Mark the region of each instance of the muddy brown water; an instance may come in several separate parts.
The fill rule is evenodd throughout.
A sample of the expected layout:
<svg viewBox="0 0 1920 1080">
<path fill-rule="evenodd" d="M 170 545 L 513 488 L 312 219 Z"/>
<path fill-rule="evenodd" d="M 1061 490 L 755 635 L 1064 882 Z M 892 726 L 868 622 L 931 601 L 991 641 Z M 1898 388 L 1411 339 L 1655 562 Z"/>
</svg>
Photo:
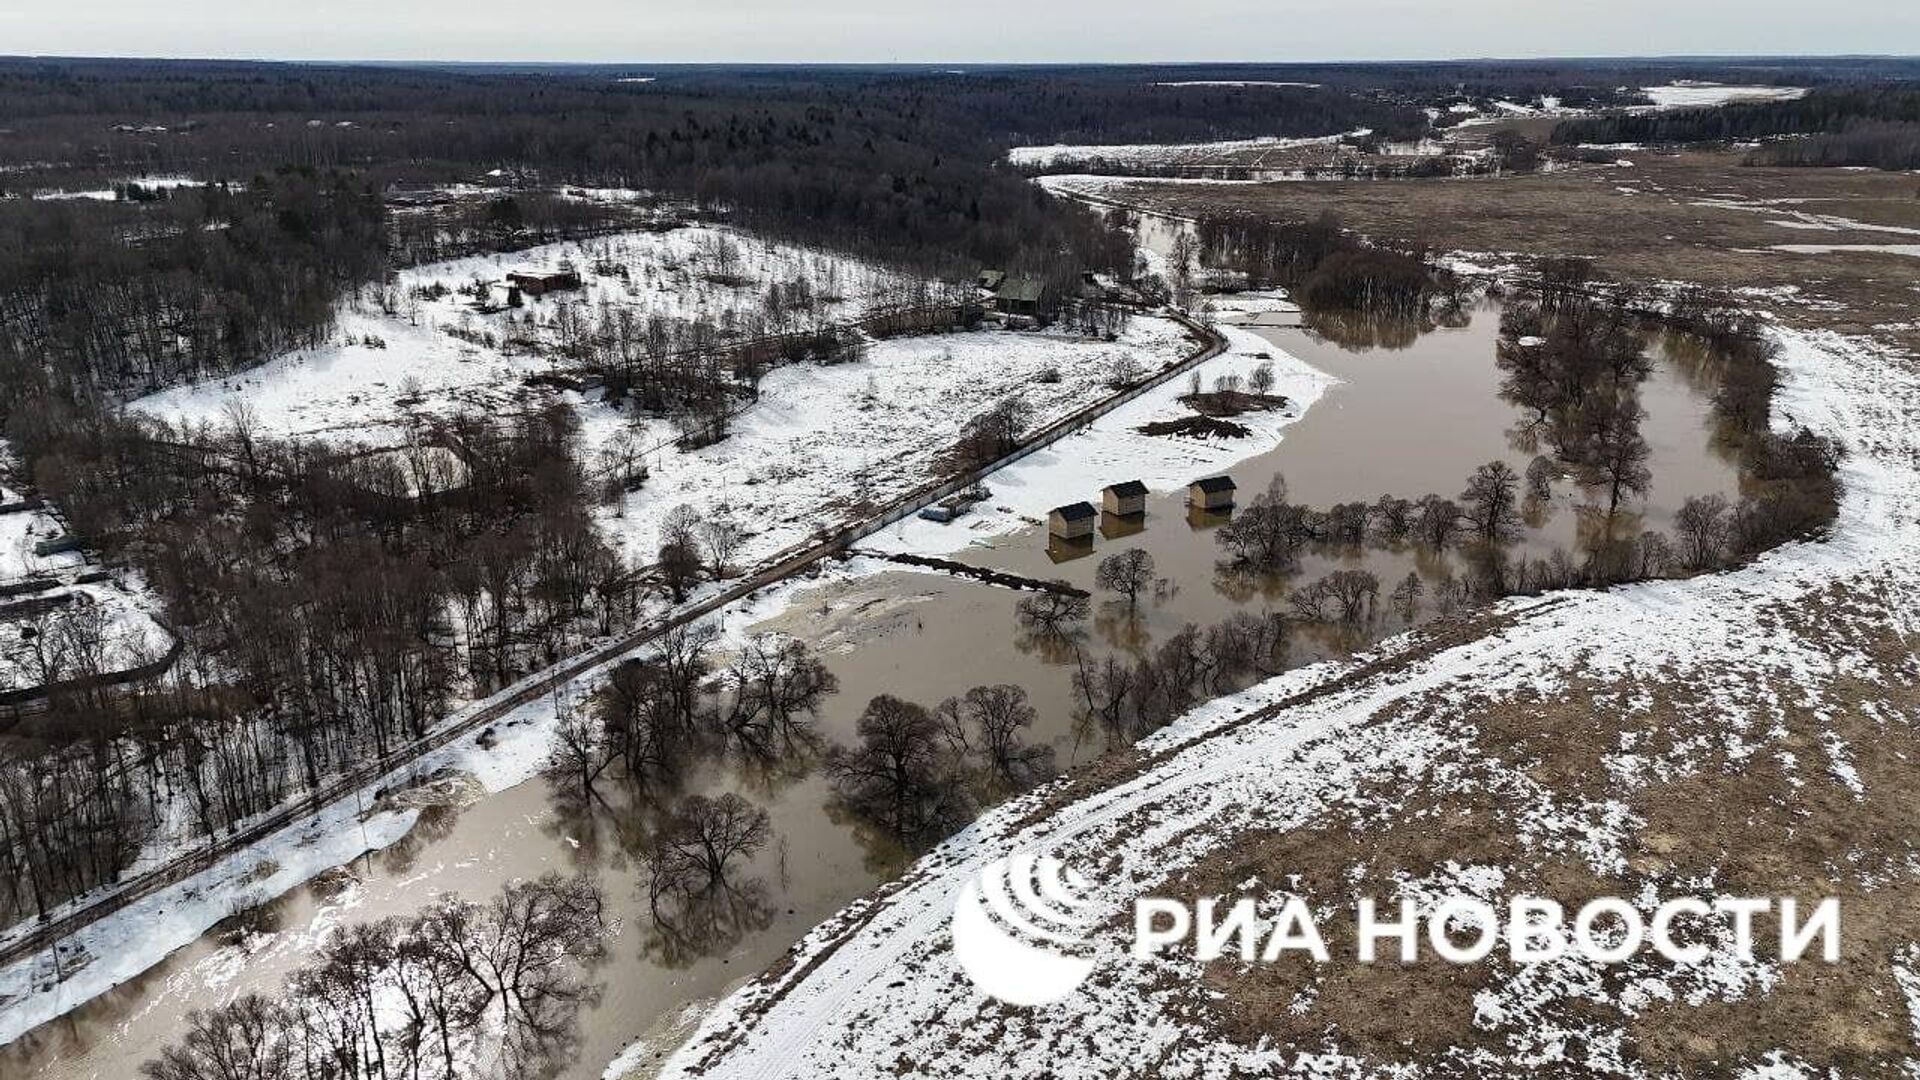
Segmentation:
<svg viewBox="0 0 1920 1080">
<path fill-rule="evenodd" d="M 508 881 L 556 869 L 586 868 L 599 875 L 621 925 L 597 974 L 605 993 L 583 1013 L 579 1054 L 564 1076 L 595 1077 L 635 1036 L 655 1032 L 769 964 L 814 925 L 900 869 L 907 856 L 830 809 L 828 785 L 817 769 L 782 777 L 708 760 L 689 771 L 679 792 L 739 791 L 770 812 L 777 837 L 742 873 L 762 902 L 751 910 L 729 912 L 737 934 L 665 948 L 651 926 L 636 864 L 624 853 L 610 816 L 588 817 L 557 803 L 544 780 L 428 812 L 402 844 L 354 862 L 344 889 L 338 880 L 303 888 L 250 915 L 252 933 L 212 932 L 145 974 L 0 1051 L 0 1077 L 126 1077 L 180 1031 L 185 1013 L 255 990 L 272 992 L 334 925 L 414 911 L 437 892 L 484 899 Z M 1509 444 L 1517 412 L 1498 398 L 1493 352 L 1499 312 L 1489 305 L 1453 328 L 1358 336 L 1409 343 L 1402 348 L 1344 346 L 1309 330 L 1265 327 L 1257 331 L 1282 349 L 1341 379 L 1274 445 L 1231 469 L 1244 500 L 1284 473 L 1293 500 L 1318 506 L 1382 495 L 1458 494 L 1473 467 L 1498 457 L 1522 471 L 1533 455 Z M 1013 610 L 1022 593 L 952 576 L 901 568 L 802 591 L 791 608 L 764 626 L 800 635 L 822 653 L 841 682 L 817 723 L 825 739 L 849 742 L 863 703 L 883 691 L 932 705 L 977 684 L 1013 682 L 1026 688 L 1040 715 L 1031 739 L 1051 744 L 1063 765 L 1090 760 L 1106 747 L 1102 736 L 1076 721 L 1068 658 L 1018 635 Z M 1382 594 L 1409 571 L 1434 579 L 1448 564 L 1412 550 L 1313 552 L 1291 578 L 1248 578 L 1218 569 L 1217 521 L 1193 521 L 1178 493 L 1150 497 L 1146 517 L 1096 538 L 1087 557 L 1055 562 L 1040 527 L 959 552 L 955 559 L 1033 577 L 1062 578 L 1090 590 L 1099 557 L 1136 546 L 1151 553 L 1169 589 L 1133 616 L 1099 594 L 1084 648 L 1142 650 L 1190 621 L 1205 626 L 1233 613 L 1283 607 L 1288 588 L 1339 566 L 1364 566 L 1382 579 Z M 1738 491 L 1735 464 L 1712 446 L 1710 409 L 1696 358 L 1658 346 L 1662 361 L 1641 391 L 1654 484 L 1643 513 L 1647 524 L 1663 528 L 1686 495 Z M 1550 512 L 1522 545 L 1535 553 L 1575 542 L 1577 492 L 1562 482 Z M 1291 663 L 1342 653 L 1357 643 L 1349 632 L 1295 634 Z M 1385 614 L 1375 633 L 1397 630 L 1397 617 Z"/>
</svg>

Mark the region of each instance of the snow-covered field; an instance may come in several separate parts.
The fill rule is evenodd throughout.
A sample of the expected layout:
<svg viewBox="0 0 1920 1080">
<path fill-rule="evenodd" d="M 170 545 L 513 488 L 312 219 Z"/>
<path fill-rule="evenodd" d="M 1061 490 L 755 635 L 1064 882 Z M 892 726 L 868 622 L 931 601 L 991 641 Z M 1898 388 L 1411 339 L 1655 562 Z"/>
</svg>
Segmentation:
<svg viewBox="0 0 1920 1080">
<path fill-rule="evenodd" d="M 1206 973 L 1191 957 L 1129 960 L 1122 913 L 1243 831 L 1290 830 L 1361 794 L 1370 779 L 1395 792 L 1458 775 L 1487 752 L 1473 741 L 1476 716 L 1499 703 L 1578 700 L 1595 679 L 1658 695 L 1637 679 L 1655 679 L 1698 704 L 1662 721 L 1658 743 L 1623 741 L 1606 760 L 1613 798 L 1561 797 L 1520 768 L 1489 761 L 1500 789 L 1523 805 L 1514 850 L 1558 853 L 1606 876 L 1624 868 L 1635 823 L 1626 803 L 1646 785 L 1701 769 L 1702 755 L 1776 760 L 1790 773 L 1787 798 L 1823 775 L 1860 787 L 1852 765 L 1869 747 L 1850 747 L 1833 731 L 1794 754 L 1786 720 L 1845 708 L 1855 688 L 1887 679 L 1874 656 L 1804 612 L 1837 585 L 1885 598 L 1873 614 L 1898 635 L 1920 630 L 1920 475 L 1920 384 L 1907 364 L 1864 339 L 1781 330 L 1783 379 L 1775 417 L 1837 437 L 1846 446 L 1844 503 L 1831 540 L 1787 545 L 1730 574 L 1507 602 L 1505 627 L 1343 684 L 1334 680 L 1369 658 L 1302 669 L 1199 709 L 1148 741 L 1141 772 L 1065 806 L 1044 810 L 1045 791 L 990 813 L 877 896 L 861 900 L 805 938 L 787 963 L 726 999 L 662 1073 L 672 1077 L 894 1077 L 903 1062 L 939 1062 L 942 1076 L 1373 1075 L 1390 1063 L 1344 1056 L 1332 1044 L 1304 1054 L 1256 1043 L 1226 1041 L 1191 1019 Z M 961 888 L 988 863 L 1016 850 L 1057 855 L 1093 879 L 1098 962 L 1092 979 L 1062 1003 L 1010 1012 L 975 989 L 953 960 L 947 921 Z M 1596 1006 L 1629 1015 L 1660 1002 L 1734 999 L 1779 977 L 1768 962 L 1734 963 L 1720 956 L 1635 977 L 1620 995 L 1586 962 L 1567 958 L 1512 979 L 1497 973 L 1473 1000 L 1483 1049 L 1461 1050 L 1460 1069 L 1511 1074 L 1573 1061 L 1595 1068 L 1618 1060 L 1619 1030 L 1568 1031 L 1554 1020 Z M 1455 884 L 1504 878 L 1509 866 L 1454 866 Z M 1430 896 L 1450 881 L 1403 880 L 1403 896 Z M 1418 636 L 1382 644 L 1378 656 L 1414 652 Z M 1310 690 L 1306 703 L 1264 714 L 1259 709 Z M 1699 886 L 1670 880 L 1655 887 L 1686 893 Z M 1268 896 L 1286 892 L 1285 882 L 1261 883 Z"/>
<path fill-rule="evenodd" d="M 876 341 L 856 363 L 783 366 L 763 379 L 759 400 L 737 414 L 729 438 L 705 449 L 682 452 L 670 421 L 638 416 L 580 394 L 526 387 L 525 376 L 553 369 L 551 360 L 469 341 L 475 329 L 502 330 L 506 314 L 476 315 L 456 293 L 409 311 L 347 310 L 335 343 L 292 354 L 226 379 L 163 391 L 134 403 L 135 409 L 180 423 L 218 425 L 243 405 L 263 433 L 362 444 L 399 442 L 410 418 L 477 406 L 496 411 L 538 395 L 569 401 L 582 417 L 583 458 L 591 467 L 617 438 L 636 448 L 649 472 L 646 485 L 600 513 L 608 536 L 638 562 L 651 561 L 665 513 L 683 503 L 736 524 L 748 537 L 738 557 L 745 563 L 781 550 L 849 517 L 854 507 L 883 501 L 928 480 L 966 422 L 1009 395 L 1020 394 L 1032 408 L 1036 428 L 1092 402 L 1122 362 L 1153 372 L 1189 349 L 1184 331 L 1171 321 L 1138 317 L 1113 343 L 1061 333 L 971 332 Z M 590 276 L 580 302 L 631 308 L 642 322 L 650 316 L 744 320 L 758 310 L 769 284 L 805 279 L 835 317 L 846 318 L 909 293 L 916 283 L 849 260 L 758 240 L 730 229 L 702 227 L 622 236 L 607 244 L 559 245 L 518 255 L 457 260 L 408 271 L 400 289 L 499 278 L 516 266 L 586 265 L 610 257 L 629 269 L 626 279 Z M 561 294 L 526 309 L 541 313 L 576 300 Z M 708 277 L 723 263 L 736 284 L 717 284 Z"/>
<path fill-rule="evenodd" d="M 1084 164 L 1097 162 L 1115 166 L 1142 167 L 1164 167 L 1186 165 L 1216 165 L 1229 162 L 1236 165 L 1257 166 L 1268 153 L 1308 146 L 1335 145 L 1345 136 L 1332 135 L 1312 138 L 1287 138 L 1269 137 L 1201 143 L 1169 144 L 1053 145 L 1016 147 L 1008 151 L 1008 163 L 1024 167 L 1052 168 L 1063 163 Z M 1363 130 L 1349 134 L 1364 135 Z"/>
<path fill-rule="evenodd" d="M 37 555 L 35 545 L 64 537 L 66 528 L 48 512 L 40 509 L 20 509 L 0 514 L 0 586 L 17 586 L 23 591 L 0 599 L 0 613 L 13 606 L 14 613 L 0 615 L 0 692 L 30 688 L 92 674 L 126 671 L 164 656 L 173 640 L 156 619 L 158 602 L 128 575 L 82 584 L 74 580 L 89 568 L 85 556 L 78 550 Z M 64 597 L 72 598 L 40 612 L 19 607 Z M 0 503 L 11 501 L 12 493 L 0 489 Z M 26 587 L 28 582 L 42 582 L 44 587 Z M 0 443 L 0 460 L 5 458 L 5 445 Z"/>
<path fill-rule="evenodd" d="M 796 365 L 776 370 L 763 381 L 761 400 L 739 415 L 729 438 L 711 447 L 685 453 L 673 449 L 665 423 L 649 424 L 641 441 L 660 448 L 646 458 L 650 474 L 644 487 L 601 514 L 604 529 L 635 561 L 651 562 L 663 518 L 676 504 L 691 504 L 709 518 L 728 519 L 750 534 L 739 558 L 747 564 L 792 546 L 817 531 L 856 517 L 858 505 L 882 503 L 934 478 L 940 457 L 952 448 L 966 422 L 1008 396 L 1021 395 L 1033 409 L 1035 429 L 1066 416 L 1110 393 L 1103 385 L 1124 359 L 1148 373 L 1180 358 L 1192 348 L 1183 328 L 1168 319 L 1134 318 L 1115 343 L 1051 333 L 971 332 L 884 340 L 873 344 L 860 362 L 827 366 Z M 607 406 L 587 406 L 585 435 L 590 446 L 603 445 L 628 420 Z"/>
<path fill-rule="evenodd" d="M 1291 88 L 1318 88 L 1323 84 L 1310 82 L 1254 80 L 1189 80 L 1185 81 L 1166 81 L 1154 83 L 1158 86 L 1171 87 L 1255 88 L 1260 87 Z"/>
<path fill-rule="evenodd" d="M 1868 232 L 1920 237 L 1920 228 L 1869 223 L 1841 215 L 1821 213 L 1799 208 L 1814 200 L 1805 198 L 1751 199 L 1728 196 L 1693 200 L 1692 205 L 1767 215 L 1769 225 L 1792 230 L 1823 232 Z"/>
<path fill-rule="evenodd" d="M 1920 257 L 1920 244 L 1772 244 L 1772 250 L 1796 254 L 1867 253 L 1878 253 Z"/>
<path fill-rule="evenodd" d="M 0 514 L 0 586 L 23 579 L 75 569 L 84 564 L 84 558 L 78 551 L 44 555 L 35 554 L 36 545 L 65 535 L 65 528 L 50 515 L 41 510 L 24 509 Z"/>
<path fill-rule="evenodd" d="M 1642 88 L 1651 100 L 1653 109 L 1712 107 L 1737 102 L 1795 100 L 1807 94 L 1807 88 L 1760 85 L 1734 85 L 1694 81 L 1680 81 L 1667 84 Z"/>
<path fill-rule="evenodd" d="M 478 256 L 415 267 L 398 275 L 395 310 L 388 314 L 369 298 L 344 306 L 333 338 L 321 348 L 289 352 L 258 367 L 223 378 L 169 389 L 135 401 L 131 408 L 178 422 L 222 425 L 232 405 L 246 404 L 263 435 L 308 437 L 344 443 L 390 444 L 399 438 L 409 416 L 445 415 L 464 407 L 498 409 L 524 396 L 526 376 L 555 371 L 557 361 L 526 351 L 508 352 L 497 345 L 512 331 L 551 340 L 558 311 L 564 304 L 587 311 L 626 310 L 642 329 L 650 319 L 703 320 L 744 329 L 765 311 L 769 287 L 803 282 L 821 302 L 820 314 L 830 320 L 844 320 L 913 295 L 918 282 L 853 259 L 766 240 L 723 226 L 690 226 L 667 232 L 635 232 L 595 241 L 555 244 L 505 255 Z M 527 300 L 523 309 L 480 313 L 458 289 L 478 281 L 498 283 L 516 269 L 556 269 L 565 264 L 579 270 L 584 287 Z M 623 268 L 625 275 L 592 273 L 596 261 Z M 448 289 L 444 296 L 411 298 L 416 288 Z"/>
<path fill-rule="evenodd" d="M 183 177 L 160 177 L 138 178 L 130 177 L 115 183 L 121 187 L 133 185 L 150 190 L 172 190 L 207 186 L 204 181 Z M 32 198 L 44 200 L 77 200 L 114 201 L 120 197 L 120 193 L 113 185 L 106 188 L 71 191 L 60 190 L 36 192 Z"/>
<path fill-rule="evenodd" d="M 738 559 L 749 564 L 929 480 L 967 422 L 1010 394 L 1025 397 L 1037 428 L 1105 396 L 1104 385 L 1124 361 L 1147 373 L 1179 358 L 1191 347 L 1184 330 L 1170 320 L 1136 317 L 1113 343 L 1056 332 L 969 332 L 876 340 L 857 363 L 782 366 L 763 378 L 759 399 L 736 415 L 729 438 L 701 450 L 680 451 L 671 421 L 638 416 L 580 394 L 526 387 L 525 376 L 552 369 L 548 359 L 478 345 L 443 332 L 445 326 L 496 327 L 503 315 L 477 316 L 453 295 L 413 316 L 354 310 L 343 315 L 340 343 L 291 355 L 227 379 L 169 390 L 140 400 L 134 408 L 179 422 L 220 425 L 234 407 L 245 405 L 263 433 L 353 443 L 398 442 L 411 415 L 443 414 L 468 405 L 497 410 L 537 395 L 568 401 L 582 417 L 582 458 L 591 468 L 615 439 L 630 440 L 650 473 L 644 486 L 599 513 L 607 536 L 636 562 L 652 562 L 663 517 L 680 503 L 733 523 L 748 535 Z M 805 276 L 816 291 L 843 297 L 831 304 L 834 316 L 849 317 L 911 289 L 912 282 L 843 259 L 757 241 L 728 229 L 692 228 L 622 237 L 612 247 L 635 286 L 604 278 L 589 280 L 586 303 L 629 305 L 640 315 L 743 317 L 757 307 L 769 283 Z M 587 264 L 599 246 L 558 245 L 519 256 L 460 260 L 408 271 L 401 286 L 499 278 L 515 265 Z M 722 243 L 735 251 L 728 261 L 750 285 L 718 286 L 705 277 Z"/>
</svg>

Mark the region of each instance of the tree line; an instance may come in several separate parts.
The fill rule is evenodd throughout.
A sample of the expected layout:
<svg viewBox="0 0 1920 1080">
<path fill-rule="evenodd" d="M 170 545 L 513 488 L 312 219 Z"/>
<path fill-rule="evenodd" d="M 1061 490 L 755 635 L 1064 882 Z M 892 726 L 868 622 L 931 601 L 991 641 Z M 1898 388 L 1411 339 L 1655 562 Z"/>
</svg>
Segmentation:
<svg viewBox="0 0 1920 1080">
<path fill-rule="evenodd" d="M 1194 227 L 1192 243 L 1174 254 L 1175 274 L 1195 263 L 1246 273 L 1253 284 L 1282 286 L 1307 311 L 1353 311 L 1402 316 L 1422 315 L 1435 298 L 1458 297 L 1460 286 L 1451 274 L 1432 264 L 1424 250 L 1369 244 L 1343 229 L 1336 216 L 1325 214 L 1308 221 L 1273 221 L 1246 215 L 1214 215 L 1201 218 Z"/>
<path fill-rule="evenodd" d="M 557 405 L 503 418 L 461 414 L 421 429 L 399 450 L 357 457 L 328 447 L 264 438 L 242 409 L 218 429 L 185 429 L 137 416 L 45 415 L 20 434 L 39 486 L 111 560 L 137 560 L 186 649 L 172 672 L 126 691 L 101 689 L 55 694 L 43 712 L 17 719 L 8 735 L 15 747 L 0 770 L 0 917 L 36 914 L 112 877 L 162 822 L 183 822 L 193 835 L 212 836 L 316 786 L 342 769 L 389 755 L 431 728 L 455 699 L 480 696 L 633 621 L 651 586 L 605 546 L 588 517 L 587 486 L 575 457 L 576 419 Z"/>
<path fill-rule="evenodd" d="M 1648 113 L 1617 113 L 1561 121 L 1549 137 L 1554 144 L 1609 143 L 1691 143 L 1765 140 L 1750 160 L 1767 165 L 1862 165 L 1886 169 L 1908 169 L 1920 163 L 1920 151 L 1915 148 L 1916 132 L 1920 132 L 1920 89 L 1899 82 L 1817 88 L 1796 100 L 1735 103 L 1712 108 L 1668 110 Z"/>
<path fill-rule="evenodd" d="M 141 1066 L 140 1075 L 148 1080 L 449 1080 L 473 1077 L 510 1080 L 550 1075 L 578 1042 L 578 1008 L 599 995 L 589 975 L 604 957 L 609 922 L 600 888 L 587 878 L 551 874 L 509 885 L 485 903 L 442 896 L 418 913 L 345 926 L 320 946 L 311 962 L 293 972 L 279 995 L 247 994 L 221 1006 L 189 1012 L 180 1038 Z"/>
</svg>

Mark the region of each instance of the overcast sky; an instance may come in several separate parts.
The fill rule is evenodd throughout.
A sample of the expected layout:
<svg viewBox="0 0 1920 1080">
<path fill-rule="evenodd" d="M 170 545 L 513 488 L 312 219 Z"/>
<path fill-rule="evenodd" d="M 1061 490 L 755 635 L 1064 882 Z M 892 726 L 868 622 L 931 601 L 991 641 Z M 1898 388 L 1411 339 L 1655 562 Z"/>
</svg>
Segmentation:
<svg viewBox="0 0 1920 1080">
<path fill-rule="evenodd" d="M 0 52 L 16 54 L 273 58 L 646 62 L 1288 61 L 1299 60 L 1679 54 L 1920 54 L 1920 0 L 1268 0 L 641 0 L 250 0 L 89 0 L 61 3 L 0 0 Z"/>
</svg>

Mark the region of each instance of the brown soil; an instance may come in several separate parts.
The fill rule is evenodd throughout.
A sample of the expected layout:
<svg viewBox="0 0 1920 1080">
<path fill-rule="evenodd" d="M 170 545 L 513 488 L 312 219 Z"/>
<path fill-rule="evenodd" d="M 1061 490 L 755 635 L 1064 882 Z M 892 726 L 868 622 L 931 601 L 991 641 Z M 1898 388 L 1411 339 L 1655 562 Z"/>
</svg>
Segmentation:
<svg viewBox="0 0 1920 1080">
<path fill-rule="evenodd" d="M 1920 176 L 1869 171 L 1746 167 L 1734 154 L 1630 152 L 1620 153 L 1633 167 L 1581 166 L 1530 176 L 1482 179 L 1189 186 L 1142 181 L 1106 192 L 1104 196 L 1186 216 L 1236 211 L 1297 220 L 1331 212 L 1350 227 L 1374 237 L 1425 243 L 1437 248 L 1475 252 L 1590 256 L 1609 275 L 1642 282 L 1683 281 L 1723 288 L 1794 286 L 1808 302 L 1795 310 L 1795 319 L 1854 333 L 1915 319 L 1920 258 L 1886 253 L 1796 254 L 1770 250 L 1776 244 L 1920 244 L 1920 236 L 1884 232 L 1811 230 L 1768 224 L 1796 210 L 1878 225 L 1920 229 Z M 1920 331 L 1910 326 L 1880 333 L 1920 348 Z M 1750 204 L 1751 210 L 1701 204 L 1711 200 Z"/>
</svg>

